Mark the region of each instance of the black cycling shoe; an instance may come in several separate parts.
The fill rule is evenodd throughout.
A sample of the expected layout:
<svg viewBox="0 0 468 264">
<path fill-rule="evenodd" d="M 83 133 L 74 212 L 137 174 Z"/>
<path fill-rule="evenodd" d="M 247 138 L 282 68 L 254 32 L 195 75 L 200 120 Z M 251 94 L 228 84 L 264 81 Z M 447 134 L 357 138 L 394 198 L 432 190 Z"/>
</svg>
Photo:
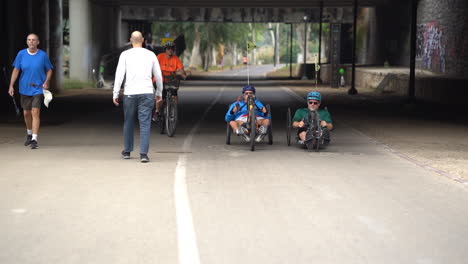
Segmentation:
<svg viewBox="0 0 468 264">
<path fill-rule="evenodd" d="M 35 140 L 31 140 L 31 141 L 30 145 L 31 149 L 35 149 L 39 148 L 38 142 Z"/>
<path fill-rule="evenodd" d="M 27 146 L 31 144 L 32 139 L 32 135 L 27 135 L 26 140 L 24 143 L 24 146 Z"/>
</svg>

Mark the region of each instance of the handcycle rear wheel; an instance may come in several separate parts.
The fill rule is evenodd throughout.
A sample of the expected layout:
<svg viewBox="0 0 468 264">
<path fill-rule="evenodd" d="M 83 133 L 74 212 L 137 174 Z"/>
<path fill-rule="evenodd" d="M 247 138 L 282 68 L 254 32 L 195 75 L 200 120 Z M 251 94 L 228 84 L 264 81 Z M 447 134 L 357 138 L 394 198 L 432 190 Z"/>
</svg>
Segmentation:
<svg viewBox="0 0 468 264">
<path fill-rule="evenodd" d="M 289 107 L 287 110 L 287 118 L 286 125 L 287 123 L 286 133 L 287 145 L 290 146 L 291 144 L 291 132 L 292 128 L 291 117 L 291 110 Z"/>
<path fill-rule="evenodd" d="M 229 121 L 226 126 L 226 139 L 225 141 L 226 145 L 230 145 L 231 135 L 232 130 L 230 126 Z"/>
<path fill-rule="evenodd" d="M 270 122 L 269 121 L 268 134 L 268 144 L 271 145 L 273 144 L 273 140 L 272 125 L 272 120 L 271 107 L 270 105 L 266 105 L 266 108 L 268 113 L 268 117 Z"/>
</svg>

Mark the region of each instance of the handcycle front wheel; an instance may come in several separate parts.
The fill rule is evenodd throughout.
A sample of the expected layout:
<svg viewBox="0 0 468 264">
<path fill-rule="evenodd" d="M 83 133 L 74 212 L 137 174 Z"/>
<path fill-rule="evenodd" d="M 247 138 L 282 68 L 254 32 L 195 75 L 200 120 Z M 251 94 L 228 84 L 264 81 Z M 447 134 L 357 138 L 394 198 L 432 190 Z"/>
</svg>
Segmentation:
<svg viewBox="0 0 468 264">
<path fill-rule="evenodd" d="M 254 151 L 255 149 L 255 145 L 256 127 L 256 118 L 255 109 L 254 105 L 250 105 L 252 106 L 249 106 L 249 115 L 250 121 L 249 119 L 250 129 L 250 147 L 251 151 Z"/>
</svg>

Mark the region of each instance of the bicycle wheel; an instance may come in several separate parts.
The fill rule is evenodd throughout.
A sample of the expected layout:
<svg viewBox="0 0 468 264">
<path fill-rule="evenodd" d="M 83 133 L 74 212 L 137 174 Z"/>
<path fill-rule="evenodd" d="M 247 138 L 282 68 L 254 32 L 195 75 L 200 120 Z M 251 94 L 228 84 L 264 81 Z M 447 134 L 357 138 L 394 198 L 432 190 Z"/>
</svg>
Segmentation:
<svg viewBox="0 0 468 264">
<path fill-rule="evenodd" d="M 177 106 L 174 98 L 170 95 L 166 105 L 166 128 L 167 134 L 169 137 L 173 137 L 175 133 L 177 122 Z"/>
<path fill-rule="evenodd" d="M 291 144 L 291 132 L 292 128 L 291 115 L 291 110 L 289 107 L 287 110 L 287 120 L 286 118 L 287 126 L 286 131 L 287 145 L 290 146 Z"/>
<path fill-rule="evenodd" d="M 272 120 L 271 107 L 270 105 L 266 105 L 266 106 L 268 113 L 268 117 L 270 121 L 270 123 L 268 129 L 268 144 L 271 145 L 273 144 L 273 140 L 272 125 Z"/>
<path fill-rule="evenodd" d="M 164 102 L 161 108 L 161 110 L 159 114 L 160 115 L 158 121 L 158 125 L 160 130 L 160 134 L 164 134 L 165 132 L 165 127 L 166 109 L 166 103 Z"/>
<path fill-rule="evenodd" d="M 315 151 L 318 152 L 319 152 L 320 146 L 320 144 L 321 138 L 316 138 L 315 140 L 315 144 L 314 148 L 315 146 Z"/>
<path fill-rule="evenodd" d="M 226 137 L 225 141 L 226 145 L 230 145 L 231 136 L 231 132 L 232 130 L 229 124 L 230 123 L 227 123 L 226 130 Z"/>
<path fill-rule="evenodd" d="M 251 151 L 254 151 L 255 149 L 255 145 L 256 127 L 256 120 L 255 107 L 252 103 L 251 105 L 249 105 L 250 131 L 250 145 Z"/>
</svg>

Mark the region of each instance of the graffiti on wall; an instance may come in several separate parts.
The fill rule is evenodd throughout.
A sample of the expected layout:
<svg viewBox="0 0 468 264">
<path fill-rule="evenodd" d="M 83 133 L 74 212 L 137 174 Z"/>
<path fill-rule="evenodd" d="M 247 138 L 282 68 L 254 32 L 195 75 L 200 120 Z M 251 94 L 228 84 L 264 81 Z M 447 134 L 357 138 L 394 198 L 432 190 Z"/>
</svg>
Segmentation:
<svg viewBox="0 0 468 264">
<path fill-rule="evenodd" d="M 432 22 L 424 24 L 419 24 L 417 30 L 417 46 L 416 52 L 417 58 L 422 64 L 421 66 L 426 69 L 438 72 L 445 72 L 446 46 L 443 30 L 436 22 Z"/>
</svg>

